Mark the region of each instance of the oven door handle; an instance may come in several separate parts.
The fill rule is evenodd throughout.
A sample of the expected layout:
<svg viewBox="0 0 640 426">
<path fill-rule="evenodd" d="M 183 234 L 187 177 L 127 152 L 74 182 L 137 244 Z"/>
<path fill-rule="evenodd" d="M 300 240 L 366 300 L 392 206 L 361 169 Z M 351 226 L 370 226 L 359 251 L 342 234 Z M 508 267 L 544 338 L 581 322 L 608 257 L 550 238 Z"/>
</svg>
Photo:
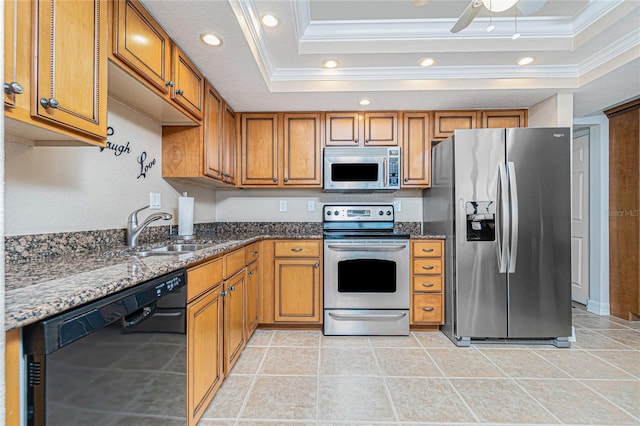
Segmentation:
<svg viewBox="0 0 640 426">
<path fill-rule="evenodd" d="M 331 250 L 340 251 L 400 251 L 407 248 L 407 244 L 397 245 L 386 245 L 382 246 L 378 245 L 374 246 L 362 245 L 342 245 L 330 244 L 326 246 Z"/>
<path fill-rule="evenodd" d="M 382 320 L 385 321 L 391 321 L 403 318 L 407 316 L 406 312 L 402 312 L 398 314 L 339 314 L 331 312 L 327 314 L 332 318 L 339 321 L 361 321 L 365 320 L 378 321 Z"/>
</svg>

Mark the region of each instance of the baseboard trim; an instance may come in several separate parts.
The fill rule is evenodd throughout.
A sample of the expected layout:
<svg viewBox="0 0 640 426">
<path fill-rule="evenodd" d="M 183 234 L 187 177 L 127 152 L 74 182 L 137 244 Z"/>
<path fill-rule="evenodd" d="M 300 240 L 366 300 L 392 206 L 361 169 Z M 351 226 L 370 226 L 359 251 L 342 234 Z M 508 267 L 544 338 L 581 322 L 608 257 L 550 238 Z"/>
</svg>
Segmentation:
<svg viewBox="0 0 640 426">
<path fill-rule="evenodd" d="M 610 307 L 608 303 L 606 304 L 594 301 L 595 300 L 588 300 L 587 307 L 586 306 L 587 311 L 595 314 L 600 315 L 606 316 L 610 315 Z"/>
</svg>

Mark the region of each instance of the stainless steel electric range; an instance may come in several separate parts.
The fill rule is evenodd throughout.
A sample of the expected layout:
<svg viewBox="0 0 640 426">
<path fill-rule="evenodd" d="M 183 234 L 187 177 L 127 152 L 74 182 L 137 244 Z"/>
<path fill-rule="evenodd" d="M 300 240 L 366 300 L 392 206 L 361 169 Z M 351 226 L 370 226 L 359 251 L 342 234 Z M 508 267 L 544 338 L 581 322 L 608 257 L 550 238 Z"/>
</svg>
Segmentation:
<svg viewBox="0 0 640 426">
<path fill-rule="evenodd" d="M 324 335 L 409 335 L 410 280 L 409 267 L 410 258 L 409 234 L 394 232 L 394 205 L 325 205 L 323 211 L 324 257 Z"/>
</svg>

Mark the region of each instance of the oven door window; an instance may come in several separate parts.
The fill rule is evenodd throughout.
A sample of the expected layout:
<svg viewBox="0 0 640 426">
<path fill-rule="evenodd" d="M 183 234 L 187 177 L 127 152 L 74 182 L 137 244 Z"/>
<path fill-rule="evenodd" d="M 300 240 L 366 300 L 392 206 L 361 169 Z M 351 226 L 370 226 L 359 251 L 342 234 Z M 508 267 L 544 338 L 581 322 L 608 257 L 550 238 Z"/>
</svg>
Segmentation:
<svg viewBox="0 0 640 426">
<path fill-rule="evenodd" d="M 352 259 L 338 262 L 338 293 L 396 293 L 396 262 L 392 261 L 376 259 Z"/>
<path fill-rule="evenodd" d="M 378 163 L 333 163 L 331 166 L 331 179 L 335 182 L 376 182 L 378 179 L 378 170 L 379 168 Z"/>
</svg>

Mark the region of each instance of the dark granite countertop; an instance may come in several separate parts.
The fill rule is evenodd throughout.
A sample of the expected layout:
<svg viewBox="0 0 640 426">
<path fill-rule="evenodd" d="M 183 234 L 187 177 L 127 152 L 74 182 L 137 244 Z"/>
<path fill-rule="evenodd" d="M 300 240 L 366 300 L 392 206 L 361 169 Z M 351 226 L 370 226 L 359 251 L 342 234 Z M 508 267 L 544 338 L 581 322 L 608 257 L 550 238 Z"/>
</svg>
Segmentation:
<svg viewBox="0 0 640 426">
<path fill-rule="evenodd" d="M 40 320 L 109 295 L 178 269 L 187 267 L 262 239 L 323 239 L 321 234 L 286 233 L 269 235 L 236 234 L 231 237 L 197 241 L 211 246 L 198 251 L 177 255 L 140 257 L 135 255 L 136 251 L 125 247 L 108 250 L 98 250 L 59 256 L 32 259 L 28 261 L 7 263 L 5 267 L 5 330 L 22 327 Z M 412 239 L 428 239 L 443 238 L 443 236 L 432 234 L 411 234 Z"/>
</svg>

